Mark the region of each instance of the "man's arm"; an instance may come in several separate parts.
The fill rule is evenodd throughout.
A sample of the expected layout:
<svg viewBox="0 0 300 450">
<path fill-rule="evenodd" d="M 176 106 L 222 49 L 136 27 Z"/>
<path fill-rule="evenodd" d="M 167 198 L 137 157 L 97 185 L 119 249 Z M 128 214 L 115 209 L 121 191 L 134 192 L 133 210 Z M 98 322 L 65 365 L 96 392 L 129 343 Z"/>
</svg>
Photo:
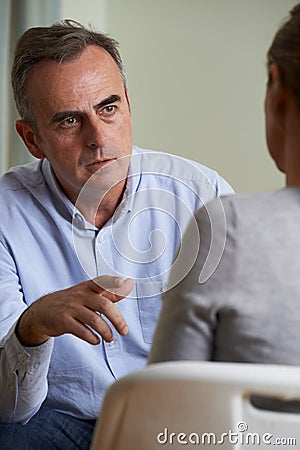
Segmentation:
<svg viewBox="0 0 300 450">
<path fill-rule="evenodd" d="M 0 422 L 7 422 L 13 421 L 26 422 L 34 413 L 36 408 L 43 402 L 47 388 L 46 379 L 52 346 L 51 342 L 29 355 L 25 348 L 19 342 L 15 334 L 15 327 L 19 317 L 26 308 L 23 298 L 22 288 L 20 284 L 15 262 L 3 239 L 0 243 L 0 381 Z M 31 381 L 32 374 L 36 374 L 35 381 Z"/>
<path fill-rule="evenodd" d="M 36 301 L 27 310 L 23 301 L 17 275 L 12 258 L 8 252 L 3 251 L 4 246 L 0 245 L 1 254 L 0 281 L 5 280 L 0 291 L 1 310 L 1 333 L 3 337 L 0 341 L 0 422 L 18 422 L 25 423 L 36 413 L 47 395 L 47 377 L 53 344 L 52 336 L 58 336 L 65 333 L 71 333 L 88 342 L 95 345 L 100 341 L 99 335 L 109 342 L 113 336 L 108 324 L 101 318 L 100 313 L 107 317 L 121 334 L 126 334 L 127 330 L 126 323 L 114 303 L 127 296 L 133 286 L 133 280 L 123 280 L 117 277 L 101 277 L 81 283 L 73 287 L 47 295 Z M 9 323 L 12 327 L 5 335 L 5 330 Z"/>
</svg>

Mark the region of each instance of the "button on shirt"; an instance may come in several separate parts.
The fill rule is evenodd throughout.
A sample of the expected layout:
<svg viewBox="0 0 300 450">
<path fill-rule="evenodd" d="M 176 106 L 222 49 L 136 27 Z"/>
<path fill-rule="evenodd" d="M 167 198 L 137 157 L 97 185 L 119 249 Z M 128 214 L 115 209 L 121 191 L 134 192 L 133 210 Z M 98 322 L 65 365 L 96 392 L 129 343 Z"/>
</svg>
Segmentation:
<svg viewBox="0 0 300 450">
<path fill-rule="evenodd" d="M 111 383 L 120 377 L 145 365 L 158 315 L 160 311 L 161 295 L 165 288 L 175 255 L 180 247 L 181 238 L 195 211 L 214 196 L 233 193 L 231 187 L 215 172 L 197 163 L 164 153 L 144 150 L 134 147 L 125 191 L 121 202 L 112 218 L 100 230 L 86 220 L 80 212 L 80 197 L 74 206 L 61 190 L 46 159 L 12 169 L 3 176 L 0 182 L 0 205 L 1 211 L 0 244 L 0 375 L 5 385 L 0 394 L 0 420 L 26 422 L 36 411 L 45 398 L 45 404 L 59 411 L 84 419 L 93 419 L 97 417 L 105 392 Z M 99 345 L 93 346 L 69 334 L 50 339 L 38 347 L 22 347 L 14 332 L 16 322 L 23 311 L 34 301 L 46 294 L 66 288 L 100 275 L 116 275 L 135 279 L 135 287 L 129 296 L 116 304 L 128 323 L 129 333 L 123 337 L 114 331 L 114 343 L 107 343 L 102 340 Z M 195 259 L 195 254 L 191 254 L 182 276 L 189 270 Z"/>
</svg>

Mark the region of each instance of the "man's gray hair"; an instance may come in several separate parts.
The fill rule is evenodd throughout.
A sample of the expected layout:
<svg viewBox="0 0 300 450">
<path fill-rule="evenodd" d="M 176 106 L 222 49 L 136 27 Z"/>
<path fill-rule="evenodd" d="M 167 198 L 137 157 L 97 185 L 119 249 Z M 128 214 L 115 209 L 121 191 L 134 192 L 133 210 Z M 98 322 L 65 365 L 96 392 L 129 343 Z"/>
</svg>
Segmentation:
<svg viewBox="0 0 300 450">
<path fill-rule="evenodd" d="M 111 55 L 118 67 L 124 84 L 124 88 L 126 88 L 126 81 L 125 72 L 120 54 L 118 48 L 118 43 L 113 39 L 105 34 L 86 28 L 79 23 L 72 20 L 64 20 L 47 27 L 34 27 L 27 30 L 19 39 L 16 46 L 12 68 L 11 79 L 15 101 L 19 113 L 22 119 L 27 121 L 36 132 L 35 120 L 26 89 L 26 84 L 30 70 L 35 65 L 42 61 L 54 61 L 58 63 L 69 62 L 75 60 L 88 45 L 95 45 L 101 47 Z"/>
</svg>

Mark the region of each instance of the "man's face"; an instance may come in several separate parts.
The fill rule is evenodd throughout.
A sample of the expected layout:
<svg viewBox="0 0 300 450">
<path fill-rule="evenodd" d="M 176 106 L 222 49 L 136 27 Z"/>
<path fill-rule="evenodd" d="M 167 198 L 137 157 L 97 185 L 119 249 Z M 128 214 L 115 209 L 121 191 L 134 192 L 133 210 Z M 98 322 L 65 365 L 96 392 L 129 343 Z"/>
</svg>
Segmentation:
<svg viewBox="0 0 300 450">
<path fill-rule="evenodd" d="M 39 136 L 33 136 L 36 148 L 32 153 L 39 158 L 47 157 L 62 187 L 69 198 L 75 203 L 78 194 L 85 183 L 98 169 L 102 168 L 97 180 L 101 189 L 109 189 L 120 178 L 126 175 L 130 158 L 112 163 L 120 158 L 131 154 L 132 148 L 131 116 L 128 98 L 118 66 L 110 55 L 100 47 L 94 46 L 88 46 L 75 61 L 60 64 L 53 62 L 42 62 L 33 68 L 27 82 L 28 95 L 32 106 Z"/>
</svg>

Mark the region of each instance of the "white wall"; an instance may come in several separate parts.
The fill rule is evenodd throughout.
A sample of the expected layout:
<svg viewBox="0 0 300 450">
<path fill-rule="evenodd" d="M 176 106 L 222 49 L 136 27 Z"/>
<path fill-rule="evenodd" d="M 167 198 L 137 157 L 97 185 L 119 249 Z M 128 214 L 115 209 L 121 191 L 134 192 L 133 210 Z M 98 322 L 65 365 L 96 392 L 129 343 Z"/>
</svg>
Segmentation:
<svg viewBox="0 0 300 450">
<path fill-rule="evenodd" d="M 113 0 L 108 0 L 108 32 L 120 42 L 121 53 L 125 62 L 133 111 L 135 143 L 141 146 L 158 149 L 189 157 L 202 162 L 216 169 L 227 178 L 237 191 L 256 191 L 281 187 L 284 183 L 284 177 L 278 172 L 267 153 L 264 134 L 263 103 L 266 78 L 265 55 L 274 34 L 282 20 L 296 1 L 291 0 Z"/>
</svg>

